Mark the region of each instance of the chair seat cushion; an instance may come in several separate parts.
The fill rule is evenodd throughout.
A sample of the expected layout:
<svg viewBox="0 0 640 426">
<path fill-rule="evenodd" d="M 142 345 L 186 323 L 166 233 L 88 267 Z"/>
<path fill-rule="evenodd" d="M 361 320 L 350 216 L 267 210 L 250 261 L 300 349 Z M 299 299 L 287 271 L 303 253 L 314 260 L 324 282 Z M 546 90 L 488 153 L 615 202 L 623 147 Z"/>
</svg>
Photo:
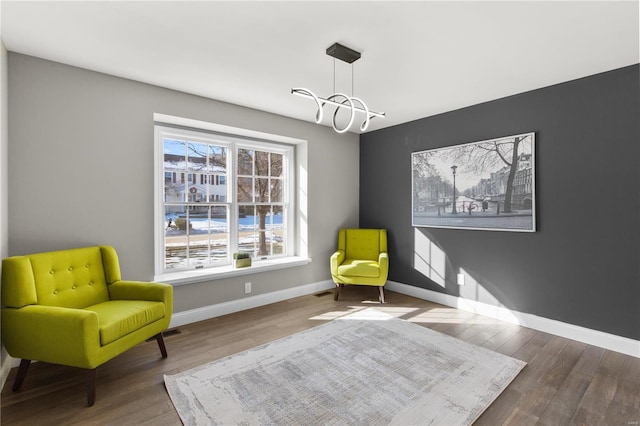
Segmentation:
<svg viewBox="0 0 640 426">
<path fill-rule="evenodd" d="M 343 276 L 352 277 L 370 277 L 374 278 L 379 276 L 380 270 L 378 262 L 370 260 L 364 260 L 346 259 L 342 264 L 338 266 L 338 274 Z"/>
<path fill-rule="evenodd" d="M 113 300 L 90 306 L 84 309 L 96 312 L 98 315 L 99 328 L 101 345 L 104 346 L 124 336 L 158 320 L 163 318 L 165 313 L 165 308 L 164 303 L 151 301 L 129 300 Z"/>
</svg>

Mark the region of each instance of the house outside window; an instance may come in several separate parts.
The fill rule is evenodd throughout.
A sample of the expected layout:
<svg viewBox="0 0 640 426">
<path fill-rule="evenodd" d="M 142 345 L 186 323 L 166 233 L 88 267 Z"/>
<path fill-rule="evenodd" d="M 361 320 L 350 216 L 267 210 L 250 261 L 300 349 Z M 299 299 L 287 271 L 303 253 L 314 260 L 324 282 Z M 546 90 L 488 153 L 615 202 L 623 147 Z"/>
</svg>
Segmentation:
<svg viewBox="0 0 640 426">
<path fill-rule="evenodd" d="M 292 204 L 294 199 L 293 187 L 295 180 L 293 161 L 294 148 L 290 145 L 254 140 L 202 131 L 180 129 L 157 124 L 155 128 L 156 184 L 156 275 L 195 269 L 230 266 L 234 252 L 249 252 L 255 263 L 276 258 L 295 256 L 294 237 L 295 224 Z"/>
</svg>

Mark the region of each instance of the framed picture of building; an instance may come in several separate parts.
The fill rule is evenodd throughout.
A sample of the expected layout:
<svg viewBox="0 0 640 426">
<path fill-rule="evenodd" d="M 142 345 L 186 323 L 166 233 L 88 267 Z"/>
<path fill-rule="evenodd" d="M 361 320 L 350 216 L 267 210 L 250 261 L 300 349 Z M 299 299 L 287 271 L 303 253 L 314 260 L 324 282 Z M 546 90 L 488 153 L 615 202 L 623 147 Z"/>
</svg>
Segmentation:
<svg viewBox="0 0 640 426">
<path fill-rule="evenodd" d="M 503 231 L 536 232 L 535 175 L 535 132 L 412 153 L 412 224 L 416 227 L 430 227 Z"/>
</svg>

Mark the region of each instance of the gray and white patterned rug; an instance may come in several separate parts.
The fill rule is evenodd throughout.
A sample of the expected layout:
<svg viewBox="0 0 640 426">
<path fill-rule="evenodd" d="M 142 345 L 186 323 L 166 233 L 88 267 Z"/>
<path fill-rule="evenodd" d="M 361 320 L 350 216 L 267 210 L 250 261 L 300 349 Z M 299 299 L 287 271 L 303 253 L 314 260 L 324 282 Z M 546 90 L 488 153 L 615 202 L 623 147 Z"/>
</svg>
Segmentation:
<svg viewBox="0 0 640 426">
<path fill-rule="evenodd" d="M 370 308 L 310 329 L 178 374 L 163 376 L 169 395 L 184 425 L 240 424 L 245 425 L 347 425 L 354 424 L 443 425 L 467 425 L 473 423 L 519 373 L 526 363 L 391 316 Z"/>
</svg>

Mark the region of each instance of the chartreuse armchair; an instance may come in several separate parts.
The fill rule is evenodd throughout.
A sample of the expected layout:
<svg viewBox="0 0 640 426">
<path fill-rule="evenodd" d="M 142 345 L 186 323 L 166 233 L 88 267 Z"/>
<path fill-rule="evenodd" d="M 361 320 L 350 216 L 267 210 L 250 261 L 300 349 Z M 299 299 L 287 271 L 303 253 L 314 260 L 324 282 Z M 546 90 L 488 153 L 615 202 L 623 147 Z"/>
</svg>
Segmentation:
<svg viewBox="0 0 640 426">
<path fill-rule="evenodd" d="M 112 246 L 97 246 L 5 258 L 2 263 L 2 298 L 1 323 L 3 343 L 11 357 L 22 358 L 12 391 L 20 390 L 31 361 L 35 360 L 87 369 L 87 403 L 90 407 L 95 402 L 96 368 L 102 364 L 145 340 L 155 336 L 163 358 L 168 357 L 161 332 L 168 327 L 172 313 L 172 286 L 165 284 L 122 280 L 117 254 Z"/>
<path fill-rule="evenodd" d="M 338 236 L 338 250 L 330 257 L 330 267 L 333 280 L 336 285 L 334 300 L 339 300 L 340 290 L 345 284 L 375 286 L 379 287 L 379 301 L 384 304 L 384 286 L 387 280 L 388 270 L 387 233 L 385 229 L 340 229 Z"/>
</svg>

